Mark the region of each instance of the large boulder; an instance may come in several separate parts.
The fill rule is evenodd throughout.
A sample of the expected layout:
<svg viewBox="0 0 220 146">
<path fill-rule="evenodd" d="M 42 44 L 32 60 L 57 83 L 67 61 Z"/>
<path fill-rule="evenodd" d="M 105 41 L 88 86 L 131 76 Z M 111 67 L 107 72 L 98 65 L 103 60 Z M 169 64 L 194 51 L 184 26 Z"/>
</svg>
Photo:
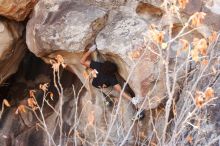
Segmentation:
<svg viewBox="0 0 220 146">
<path fill-rule="evenodd" d="M 74 52 L 72 51 L 78 52 L 82 51 L 87 45 L 93 41 L 96 34 L 103 28 L 107 18 L 107 12 L 102 9 L 95 6 L 91 6 L 83 4 L 78 3 L 73 1 L 65 1 L 57 0 L 55 1 L 40 1 L 36 6 L 33 13 L 32 19 L 28 22 L 27 27 L 27 44 L 29 48 L 32 52 L 38 56 L 41 56 L 54 51 L 60 50 L 64 50 L 70 52 Z"/>
<path fill-rule="evenodd" d="M 25 49 L 26 47 L 24 39 L 22 36 L 24 28 L 21 24 L 3 19 L 0 22 L 0 49 L 1 47 L 0 54 L 0 69 L 1 67 L 0 74 L 0 84 L 4 81 L 11 75 L 17 71 L 19 64 L 23 57 L 25 53 Z"/>
<path fill-rule="evenodd" d="M 33 8 L 35 4 L 38 1 L 36 0 L 19 0 L 21 1 L 13 0 L 0 0 L 0 15 L 4 16 L 10 19 L 12 19 L 18 21 L 22 21 L 26 18 Z"/>
<path fill-rule="evenodd" d="M 96 39 L 97 48 L 101 53 L 107 55 L 106 59 L 109 59 L 115 62 L 119 67 L 119 72 L 122 77 L 126 80 L 128 79 L 129 86 L 131 87 L 134 92 L 136 96 L 142 96 L 140 97 L 150 96 L 152 104 L 145 105 L 145 108 L 148 109 L 155 108 L 160 102 L 163 96 L 164 92 L 163 77 L 162 79 L 163 74 L 161 73 L 163 69 L 162 64 L 159 60 L 158 57 L 149 50 L 144 48 L 141 48 L 141 44 L 144 44 L 144 36 L 147 31 L 147 27 L 150 25 L 135 13 L 135 9 L 131 9 L 123 7 L 118 12 L 113 15 L 110 21 L 102 31 L 98 35 Z M 132 58 L 131 54 L 138 51 L 142 52 L 144 56 L 141 56 L 137 59 Z M 155 83 L 156 81 L 156 88 L 153 89 Z M 152 94 L 148 94 L 150 90 Z M 159 88 L 160 92 L 157 91 Z M 154 102 L 156 100 L 159 102 Z M 160 97 L 158 101 L 158 97 Z"/>
<path fill-rule="evenodd" d="M 88 44 L 94 42 L 95 37 L 100 30 L 104 27 L 108 17 L 107 12 L 103 9 L 92 5 L 88 5 L 84 3 L 73 1 L 67 1 L 57 0 L 55 1 L 40 1 L 36 6 L 33 13 L 32 19 L 30 19 L 27 25 L 26 40 L 29 50 L 39 57 L 45 58 L 44 60 L 49 62 L 48 58 L 52 58 L 59 54 L 63 56 L 70 70 L 77 74 L 77 75 L 83 83 L 85 79 L 83 76 L 84 68 L 79 62 L 83 51 Z"/>
</svg>

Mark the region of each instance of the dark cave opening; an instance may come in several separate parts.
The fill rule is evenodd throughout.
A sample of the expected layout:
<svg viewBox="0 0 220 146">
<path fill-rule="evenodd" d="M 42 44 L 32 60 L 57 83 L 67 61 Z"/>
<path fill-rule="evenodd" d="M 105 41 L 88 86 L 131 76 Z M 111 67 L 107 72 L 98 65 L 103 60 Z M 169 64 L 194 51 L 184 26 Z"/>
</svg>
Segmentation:
<svg viewBox="0 0 220 146">
<path fill-rule="evenodd" d="M 31 90 L 35 90 L 39 93 L 38 98 L 42 97 L 43 92 L 39 90 L 39 86 L 40 84 L 49 83 L 48 92 L 52 92 L 54 95 L 54 101 L 53 106 L 58 101 L 58 97 L 57 90 L 54 85 L 53 76 L 53 70 L 50 64 L 47 64 L 42 60 L 29 51 L 26 51 L 25 57 L 23 59 L 19 66 L 19 67 L 18 71 L 9 78 L 1 85 L 0 86 L 0 101 L 2 104 L 4 98 L 5 99 L 6 99 L 10 102 L 11 106 L 16 106 L 23 100 L 27 99 L 29 96 L 29 91 Z M 81 81 L 79 79 L 76 75 L 69 71 L 65 69 L 60 69 L 60 80 L 63 89 L 70 88 L 71 89 L 73 84 L 77 93 L 82 85 Z"/>
</svg>

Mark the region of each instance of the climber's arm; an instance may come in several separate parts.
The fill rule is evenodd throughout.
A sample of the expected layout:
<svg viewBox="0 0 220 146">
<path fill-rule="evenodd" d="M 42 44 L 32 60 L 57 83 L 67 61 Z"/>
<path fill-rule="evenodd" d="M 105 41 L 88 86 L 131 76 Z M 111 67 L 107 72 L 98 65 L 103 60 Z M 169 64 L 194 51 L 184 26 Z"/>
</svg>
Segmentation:
<svg viewBox="0 0 220 146">
<path fill-rule="evenodd" d="M 90 66 L 91 61 L 89 60 L 88 59 L 88 58 L 93 51 L 95 51 L 96 47 L 96 45 L 93 45 L 93 46 L 89 48 L 89 50 L 85 53 L 83 55 L 80 61 L 81 64 L 87 67 L 91 67 Z"/>
<path fill-rule="evenodd" d="M 120 85 L 118 84 L 117 84 L 113 86 L 115 90 L 119 93 L 121 93 L 122 90 Z M 122 95 L 123 97 L 130 101 L 132 99 L 127 93 L 123 92 Z"/>
<path fill-rule="evenodd" d="M 88 59 L 88 58 L 92 52 L 88 51 L 85 53 L 84 53 L 80 61 L 81 64 L 87 67 L 91 67 L 90 66 L 91 61 L 89 60 Z"/>
</svg>

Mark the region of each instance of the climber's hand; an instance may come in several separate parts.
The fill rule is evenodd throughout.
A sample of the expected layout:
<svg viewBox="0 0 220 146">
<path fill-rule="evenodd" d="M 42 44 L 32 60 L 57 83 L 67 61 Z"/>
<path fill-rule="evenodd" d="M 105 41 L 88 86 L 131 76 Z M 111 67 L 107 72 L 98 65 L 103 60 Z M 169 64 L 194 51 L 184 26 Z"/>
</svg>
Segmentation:
<svg viewBox="0 0 220 146">
<path fill-rule="evenodd" d="M 96 50 L 97 46 L 95 44 L 93 45 L 89 48 L 89 52 L 94 52 Z"/>
</svg>

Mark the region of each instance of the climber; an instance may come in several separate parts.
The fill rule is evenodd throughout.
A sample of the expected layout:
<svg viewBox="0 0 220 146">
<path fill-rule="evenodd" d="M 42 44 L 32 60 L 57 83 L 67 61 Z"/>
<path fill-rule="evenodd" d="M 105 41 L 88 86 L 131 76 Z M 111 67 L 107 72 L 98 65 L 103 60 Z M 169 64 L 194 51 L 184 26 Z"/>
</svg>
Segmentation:
<svg viewBox="0 0 220 146">
<path fill-rule="evenodd" d="M 107 96 L 111 94 L 112 96 L 117 97 L 122 91 L 122 89 L 117 79 L 115 74 L 117 71 L 117 66 L 116 64 L 109 61 L 99 62 L 98 62 L 88 59 L 90 57 L 91 53 L 95 51 L 96 49 L 96 45 L 92 45 L 87 52 L 84 53 L 80 61 L 82 65 L 86 66 L 85 67 L 93 69 L 96 72 L 96 76 L 97 77 L 93 78 L 92 85 L 97 88 L 100 89 L 104 96 L 107 103 L 109 103 L 109 105 L 112 105 L 111 101 L 107 100 Z M 144 110 L 138 110 L 138 108 L 137 106 L 139 102 L 137 97 L 135 97 L 131 98 L 127 93 L 123 92 L 122 95 L 123 97 L 135 105 L 135 106 L 138 111 L 138 112 L 135 117 L 135 119 L 143 119 L 145 115 L 144 114 Z M 109 89 L 110 87 L 110 91 Z"/>
</svg>

